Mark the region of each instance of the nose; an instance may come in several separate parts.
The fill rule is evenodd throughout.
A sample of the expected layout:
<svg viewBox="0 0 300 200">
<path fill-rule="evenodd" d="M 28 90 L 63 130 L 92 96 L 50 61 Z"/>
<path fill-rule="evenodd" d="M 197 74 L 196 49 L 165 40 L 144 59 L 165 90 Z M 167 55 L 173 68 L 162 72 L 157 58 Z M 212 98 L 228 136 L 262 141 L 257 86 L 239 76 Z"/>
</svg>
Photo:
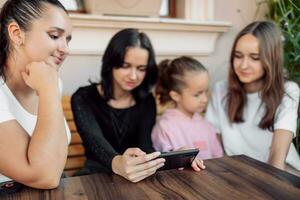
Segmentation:
<svg viewBox="0 0 300 200">
<path fill-rule="evenodd" d="M 60 44 L 58 49 L 59 51 L 60 52 L 64 54 L 64 55 L 68 55 L 70 52 L 68 42 L 65 40 L 63 40 Z"/>
<path fill-rule="evenodd" d="M 201 97 L 202 103 L 203 103 L 207 104 L 208 102 L 208 93 L 206 92 L 204 93 L 203 94 L 202 99 Z"/>
<path fill-rule="evenodd" d="M 248 62 L 248 58 L 246 57 L 245 56 L 242 60 L 240 67 L 242 69 L 246 69 L 247 68 L 249 63 Z"/>
<path fill-rule="evenodd" d="M 132 67 L 130 70 L 130 72 L 129 76 L 131 80 L 136 80 L 137 78 L 137 72 L 136 68 Z"/>
</svg>

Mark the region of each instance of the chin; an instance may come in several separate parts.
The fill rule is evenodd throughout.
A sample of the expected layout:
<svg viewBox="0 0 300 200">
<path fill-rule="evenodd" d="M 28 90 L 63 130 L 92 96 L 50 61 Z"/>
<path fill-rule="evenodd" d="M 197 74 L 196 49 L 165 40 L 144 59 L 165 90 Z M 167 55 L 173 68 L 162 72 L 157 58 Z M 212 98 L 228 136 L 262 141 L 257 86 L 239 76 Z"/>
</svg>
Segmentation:
<svg viewBox="0 0 300 200">
<path fill-rule="evenodd" d="M 245 78 L 241 77 L 240 79 L 239 77 L 240 82 L 244 84 L 246 84 L 254 82 L 254 79 L 250 78 Z"/>
<path fill-rule="evenodd" d="M 132 87 L 124 86 L 126 87 L 121 88 L 125 91 L 131 92 L 136 88 L 134 87 L 135 88 Z"/>
</svg>

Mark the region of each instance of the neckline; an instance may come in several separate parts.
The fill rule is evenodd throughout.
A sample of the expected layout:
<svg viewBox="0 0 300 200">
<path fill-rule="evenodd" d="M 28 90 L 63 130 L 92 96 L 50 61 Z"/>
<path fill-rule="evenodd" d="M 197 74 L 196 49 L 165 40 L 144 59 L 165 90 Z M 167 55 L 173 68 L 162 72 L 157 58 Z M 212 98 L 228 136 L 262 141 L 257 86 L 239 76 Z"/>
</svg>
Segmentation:
<svg viewBox="0 0 300 200">
<path fill-rule="evenodd" d="M 200 115 L 199 113 L 195 112 L 192 117 L 190 117 L 185 114 L 179 110 L 175 108 L 170 108 L 166 110 L 166 114 L 167 112 L 173 115 L 170 116 L 174 116 L 174 114 L 177 116 L 187 119 L 191 121 L 195 120 L 196 119 L 198 115 Z"/>
<path fill-rule="evenodd" d="M 110 109 L 112 109 L 118 111 L 128 110 L 134 108 L 136 105 L 137 107 L 138 102 L 137 101 L 134 105 L 124 108 L 117 108 L 113 107 L 109 104 L 108 103 L 99 92 L 98 88 L 98 84 L 94 84 L 94 90 L 95 90 L 97 94 L 97 98 L 98 98 L 105 102 L 105 105 Z"/>
<path fill-rule="evenodd" d="M 247 93 L 246 97 L 247 95 L 247 99 L 248 98 L 252 99 L 258 97 L 260 92 L 254 92 L 252 93 Z"/>
</svg>

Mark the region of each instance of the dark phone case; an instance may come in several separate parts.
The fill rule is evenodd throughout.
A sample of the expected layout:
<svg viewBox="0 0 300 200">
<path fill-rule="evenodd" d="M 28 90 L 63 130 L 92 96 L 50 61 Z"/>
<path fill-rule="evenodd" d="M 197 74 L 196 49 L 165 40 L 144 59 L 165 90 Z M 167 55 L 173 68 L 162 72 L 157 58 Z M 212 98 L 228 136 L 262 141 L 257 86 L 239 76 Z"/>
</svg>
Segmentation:
<svg viewBox="0 0 300 200">
<path fill-rule="evenodd" d="M 17 192 L 23 188 L 23 185 L 17 182 L 13 181 L 9 181 L 1 183 L 0 184 L 0 198 L 2 195 L 11 194 Z"/>
<path fill-rule="evenodd" d="M 185 167 L 190 167 L 191 165 L 191 164 L 199 152 L 199 149 L 192 149 L 188 150 L 174 151 L 163 153 L 157 158 L 165 158 L 166 160 L 165 165 L 162 167 L 157 170 L 164 170 L 180 168 Z"/>
</svg>

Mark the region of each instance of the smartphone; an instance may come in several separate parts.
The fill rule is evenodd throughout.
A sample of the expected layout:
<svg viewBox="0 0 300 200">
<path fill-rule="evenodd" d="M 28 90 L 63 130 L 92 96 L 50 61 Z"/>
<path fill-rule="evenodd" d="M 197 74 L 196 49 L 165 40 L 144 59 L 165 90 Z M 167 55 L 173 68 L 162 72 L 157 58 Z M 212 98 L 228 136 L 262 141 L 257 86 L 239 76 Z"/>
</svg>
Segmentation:
<svg viewBox="0 0 300 200">
<path fill-rule="evenodd" d="M 166 161 L 164 166 L 158 169 L 159 170 L 164 170 L 180 168 L 189 167 L 191 166 L 191 164 L 196 157 L 199 152 L 199 149 L 188 149 L 190 150 L 185 150 L 166 152 L 162 152 L 161 155 L 157 158 L 164 158 Z"/>
<path fill-rule="evenodd" d="M 19 191 L 23 188 L 23 185 L 17 182 L 13 181 L 6 181 L 8 182 L 4 182 L 0 183 L 0 198 L 3 195 L 11 194 Z"/>
</svg>

